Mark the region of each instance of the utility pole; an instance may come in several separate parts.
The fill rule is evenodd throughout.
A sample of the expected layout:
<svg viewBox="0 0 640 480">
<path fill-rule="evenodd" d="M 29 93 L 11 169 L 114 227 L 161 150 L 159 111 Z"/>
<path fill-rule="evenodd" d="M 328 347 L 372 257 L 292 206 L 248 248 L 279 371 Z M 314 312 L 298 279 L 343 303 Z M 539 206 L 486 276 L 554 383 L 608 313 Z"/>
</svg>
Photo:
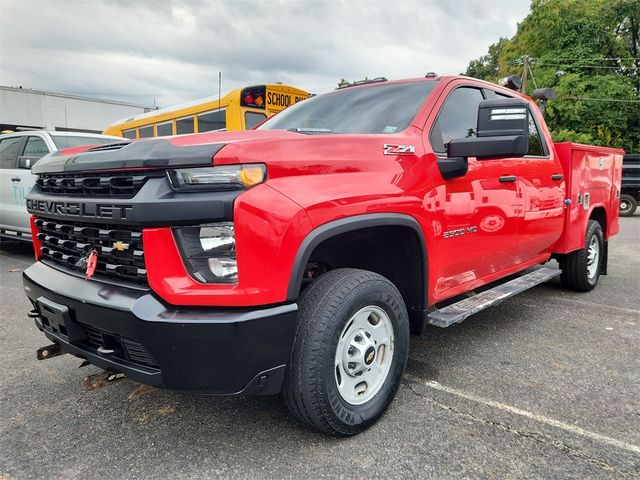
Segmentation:
<svg viewBox="0 0 640 480">
<path fill-rule="evenodd" d="M 529 55 L 525 55 L 522 57 L 524 65 L 524 69 L 522 77 L 522 81 L 521 92 L 522 93 L 526 94 L 526 86 L 527 78 L 529 67 Z"/>
</svg>

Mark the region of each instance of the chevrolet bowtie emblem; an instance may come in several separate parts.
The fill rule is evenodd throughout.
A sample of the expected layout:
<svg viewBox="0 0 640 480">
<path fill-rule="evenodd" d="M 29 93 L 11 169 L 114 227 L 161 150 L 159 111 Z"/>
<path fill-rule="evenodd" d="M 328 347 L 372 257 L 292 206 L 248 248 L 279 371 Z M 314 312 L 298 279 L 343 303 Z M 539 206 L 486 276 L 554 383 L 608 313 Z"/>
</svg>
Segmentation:
<svg viewBox="0 0 640 480">
<path fill-rule="evenodd" d="M 117 241 L 113 243 L 112 248 L 119 251 L 123 251 L 128 249 L 130 245 L 127 243 L 121 241 Z"/>
</svg>

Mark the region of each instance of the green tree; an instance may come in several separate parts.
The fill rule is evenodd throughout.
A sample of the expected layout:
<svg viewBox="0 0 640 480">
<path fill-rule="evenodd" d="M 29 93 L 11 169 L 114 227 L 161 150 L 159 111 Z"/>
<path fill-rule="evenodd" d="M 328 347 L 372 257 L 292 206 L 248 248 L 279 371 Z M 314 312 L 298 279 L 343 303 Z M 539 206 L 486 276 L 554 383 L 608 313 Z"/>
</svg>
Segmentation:
<svg viewBox="0 0 640 480">
<path fill-rule="evenodd" d="M 549 103 L 545 111 L 547 122 L 556 141 L 567 140 L 619 147 L 631 152 L 640 152 L 640 43 L 640 3 L 636 0 L 533 0 L 530 12 L 519 25 L 516 34 L 510 39 L 502 39 L 490 46 L 488 54 L 471 62 L 465 74 L 491 81 L 509 75 L 523 73 L 524 56 L 531 57 L 531 61 L 526 90 L 529 95 L 535 87 L 554 87 L 558 93 L 558 99 Z"/>
<path fill-rule="evenodd" d="M 502 48 L 509 40 L 505 38 L 501 38 L 498 42 L 489 46 L 488 54 L 471 61 L 465 73 L 468 76 L 494 81 L 498 80 L 500 72 L 499 63 L 499 59 Z"/>
</svg>

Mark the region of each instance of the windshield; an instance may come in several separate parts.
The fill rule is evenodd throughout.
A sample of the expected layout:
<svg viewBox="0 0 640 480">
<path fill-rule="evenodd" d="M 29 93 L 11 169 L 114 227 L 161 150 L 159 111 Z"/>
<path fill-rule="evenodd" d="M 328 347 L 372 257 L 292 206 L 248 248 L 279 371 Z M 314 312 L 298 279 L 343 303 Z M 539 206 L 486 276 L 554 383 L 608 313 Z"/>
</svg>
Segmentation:
<svg viewBox="0 0 640 480">
<path fill-rule="evenodd" d="M 310 134 L 346 133 L 361 134 L 392 134 L 407 128 L 434 87 L 435 82 L 421 82 L 376 85 L 363 88 L 349 88 L 309 98 L 286 109 L 260 126 L 259 130 L 281 129 Z"/>
<path fill-rule="evenodd" d="M 60 134 L 50 136 L 59 150 L 74 147 L 82 146 L 86 145 L 105 144 L 118 142 L 118 139 L 102 136 L 97 136 L 93 137 L 89 136 L 79 136 Z"/>
</svg>

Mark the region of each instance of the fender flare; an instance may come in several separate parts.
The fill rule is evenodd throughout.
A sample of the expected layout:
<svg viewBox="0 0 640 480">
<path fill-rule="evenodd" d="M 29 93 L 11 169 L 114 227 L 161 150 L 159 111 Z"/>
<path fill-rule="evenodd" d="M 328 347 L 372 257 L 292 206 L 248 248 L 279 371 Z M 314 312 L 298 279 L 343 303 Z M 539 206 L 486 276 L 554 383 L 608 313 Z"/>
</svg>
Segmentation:
<svg viewBox="0 0 640 480">
<path fill-rule="evenodd" d="M 427 307 L 427 284 L 428 280 L 427 273 L 427 252 L 424 234 L 417 220 L 410 215 L 393 213 L 375 213 L 373 214 L 364 214 L 347 217 L 326 223 L 317 227 L 308 234 L 301 243 L 296 254 L 292 268 L 287 293 L 287 301 L 295 301 L 299 295 L 305 268 L 312 253 L 319 244 L 328 239 L 341 234 L 370 227 L 391 226 L 399 226 L 411 228 L 417 235 L 422 252 L 423 292 L 422 297 L 422 309 Z"/>
</svg>

